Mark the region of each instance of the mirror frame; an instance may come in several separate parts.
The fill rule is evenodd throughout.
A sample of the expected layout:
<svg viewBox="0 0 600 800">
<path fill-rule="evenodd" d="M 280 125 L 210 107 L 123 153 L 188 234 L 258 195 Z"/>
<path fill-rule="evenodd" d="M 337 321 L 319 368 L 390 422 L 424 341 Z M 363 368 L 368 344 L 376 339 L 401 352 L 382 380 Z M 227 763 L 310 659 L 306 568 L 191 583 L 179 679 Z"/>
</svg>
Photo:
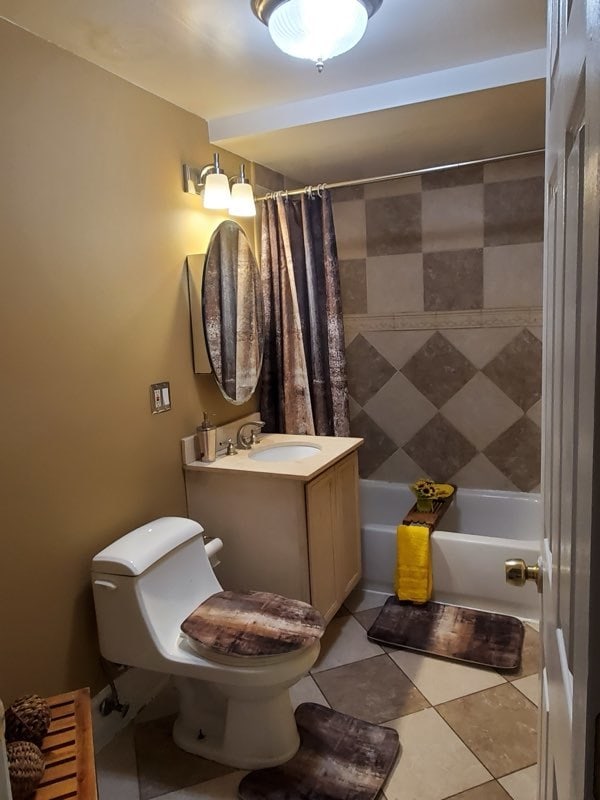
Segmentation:
<svg viewBox="0 0 600 800">
<path fill-rule="evenodd" d="M 208 260 L 214 243 L 224 225 L 233 226 L 245 236 L 253 262 L 253 270 L 258 278 L 258 297 L 264 323 L 264 305 L 262 295 L 262 284 L 259 265 L 253 251 L 249 238 L 243 228 L 236 222 L 232 220 L 224 220 L 213 232 L 205 254 L 189 255 L 186 260 L 187 265 L 192 341 L 194 372 L 198 374 L 205 374 L 212 373 L 223 397 L 230 403 L 234 405 L 241 405 L 249 401 L 255 395 L 260 377 L 264 355 L 264 324 L 263 325 L 263 339 L 260 349 L 260 355 L 257 366 L 256 379 L 252 392 L 246 397 L 240 400 L 230 397 L 217 377 L 217 373 L 214 368 L 209 348 L 206 332 L 205 297 L 205 285 L 208 268 Z"/>
<path fill-rule="evenodd" d="M 203 307 L 202 298 L 204 265 L 206 254 L 188 255 L 186 259 L 188 282 L 188 290 L 191 325 L 193 363 L 195 374 L 210 374 L 212 370 L 208 354 L 204 333 Z"/>
</svg>

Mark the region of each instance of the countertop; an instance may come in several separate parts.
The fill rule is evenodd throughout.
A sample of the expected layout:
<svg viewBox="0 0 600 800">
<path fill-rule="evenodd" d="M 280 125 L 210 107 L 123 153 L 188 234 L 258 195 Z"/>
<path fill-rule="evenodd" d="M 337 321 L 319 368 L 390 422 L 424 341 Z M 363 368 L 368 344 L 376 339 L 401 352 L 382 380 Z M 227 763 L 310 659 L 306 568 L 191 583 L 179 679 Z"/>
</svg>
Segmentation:
<svg viewBox="0 0 600 800">
<path fill-rule="evenodd" d="M 191 436 L 182 439 L 182 454 L 184 469 L 190 471 L 221 473 L 244 473 L 258 476 L 277 477 L 300 480 L 305 482 L 309 481 L 341 459 L 358 448 L 363 442 L 363 438 L 347 437 L 313 436 L 285 434 L 265 434 L 251 450 L 238 450 L 237 454 L 218 456 L 215 462 L 207 463 L 196 460 L 195 437 Z M 272 461 L 260 461 L 250 458 L 251 454 L 274 445 L 284 444 L 309 444 L 319 447 L 320 453 L 298 460 Z"/>
</svg>

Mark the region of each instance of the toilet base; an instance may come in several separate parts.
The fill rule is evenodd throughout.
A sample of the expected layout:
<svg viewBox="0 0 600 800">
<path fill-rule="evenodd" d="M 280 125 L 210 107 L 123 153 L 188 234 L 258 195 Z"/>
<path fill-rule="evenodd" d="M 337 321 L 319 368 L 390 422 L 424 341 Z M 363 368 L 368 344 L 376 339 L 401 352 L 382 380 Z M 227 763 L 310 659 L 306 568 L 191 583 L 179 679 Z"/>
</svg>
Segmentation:
<svg viewBox="0 0 600 800">
<path fill-rule="evenodd" d="M 279 687 L 244 688 L 227 685 L 214 684 L 187 678 L 175 678 L 175 684 L 180 696 L 180 710 L 173 729 L 173 739 L 176 745 L 185 751 L 227 765 L 243 769 L 258 769 L 280 765 L 292 758 L 298 750 L 300 742 L 287 684 Z"/>
</svg>

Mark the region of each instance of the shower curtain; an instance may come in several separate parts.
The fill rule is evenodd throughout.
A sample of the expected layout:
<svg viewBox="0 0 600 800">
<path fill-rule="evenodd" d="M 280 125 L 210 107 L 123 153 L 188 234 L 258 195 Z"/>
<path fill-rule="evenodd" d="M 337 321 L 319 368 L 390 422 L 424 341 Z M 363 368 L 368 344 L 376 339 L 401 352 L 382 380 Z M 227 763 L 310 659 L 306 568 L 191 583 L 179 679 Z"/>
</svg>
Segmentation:
<svg viewBox="0 0 600 800">
<path fill-rule="evenodd" d="M 262 214 L 261 267 L 265 313 L 265 344 L 262 377 L 260 410 L 267 431 L 302 434 L 349 436 L 348 398 L 339 271 L 330 195 L 327 191 L 290 198 L 281 194 L 264 201 Z"/>
</svg>

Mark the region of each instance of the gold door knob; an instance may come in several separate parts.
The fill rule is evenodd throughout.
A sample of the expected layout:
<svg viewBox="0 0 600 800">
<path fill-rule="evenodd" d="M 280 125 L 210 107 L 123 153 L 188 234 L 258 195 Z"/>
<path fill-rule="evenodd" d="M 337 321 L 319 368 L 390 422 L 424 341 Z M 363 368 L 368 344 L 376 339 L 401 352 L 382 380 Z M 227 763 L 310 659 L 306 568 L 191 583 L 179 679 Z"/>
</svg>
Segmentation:
<svg viewBox="0 0 600 800">
<path fill-rule="evenodd" d="M 525 585 L 528 580 L 534 581 L 540 593 L 542 589 L 542 572 L 539 564 L 533 565 L 527 565 L 523 559 L 510 559 L 505 561 L 505 574 L 506 582 L 511 585 L 521 587 Z"/>
</svg>

